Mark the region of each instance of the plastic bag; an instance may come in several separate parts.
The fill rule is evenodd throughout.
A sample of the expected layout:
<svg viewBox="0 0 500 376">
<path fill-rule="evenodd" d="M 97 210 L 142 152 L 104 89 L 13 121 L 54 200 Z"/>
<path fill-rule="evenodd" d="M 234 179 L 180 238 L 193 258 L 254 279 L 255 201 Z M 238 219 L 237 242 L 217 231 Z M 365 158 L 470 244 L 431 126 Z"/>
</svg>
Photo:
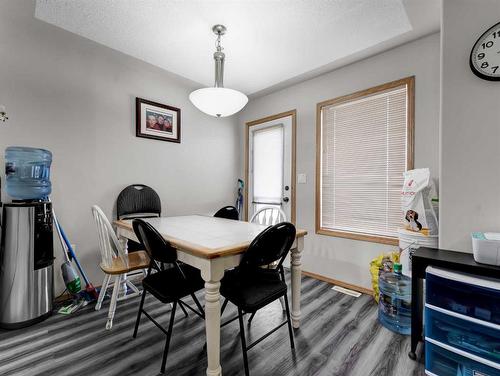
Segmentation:
<svg viewBox="0 0 500 376">
<path fill-rule="evenodd" d="M 386 271 L 392 271 L 392 265 L 395 263 L 399 263 L 400 256 L 399 252 L 391 252 L 386 254 L 382 254 L 377 257 L 370 262 L 370 271 L 372 278 L 372 283 L 373 295 L 378 304 L 379 298 L 379 276 L 380 272 L 384 269 L 384 266 L 391 269 Z"/>
<path fill-rule="evenodd" d="M 435 194 L 435 190 L 430 178 L 430 172 L 428 168 L 410 170 L 404 173 L 404 183 L 401 196 L 401 204 L 404 217 L 405 230 L 417 232 L 427 236 L 438 234 L 438 226 L 437 217 L 432 204 L 431 197 Z"/>
</svg>

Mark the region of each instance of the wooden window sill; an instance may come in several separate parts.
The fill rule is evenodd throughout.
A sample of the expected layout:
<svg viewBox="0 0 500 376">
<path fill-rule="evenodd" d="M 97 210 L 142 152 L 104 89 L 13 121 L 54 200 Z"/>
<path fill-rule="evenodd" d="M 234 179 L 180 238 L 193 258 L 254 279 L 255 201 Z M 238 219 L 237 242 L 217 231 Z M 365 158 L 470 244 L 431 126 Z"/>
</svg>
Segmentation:
<svg viewBox="0 0 500 376">
<path fill-rule="evenodd" d="M 350 239 L 354 240 L 365 241 L 375 243 L 390 245 L 399 245 L 399 239 L 395 237 L 388 237 L 366 234 L 352 232 L 342 231 L 338 231 L 327 229 L 321 228 L 317 228 L 316 231 L 317 234 Z"/>
</svg>

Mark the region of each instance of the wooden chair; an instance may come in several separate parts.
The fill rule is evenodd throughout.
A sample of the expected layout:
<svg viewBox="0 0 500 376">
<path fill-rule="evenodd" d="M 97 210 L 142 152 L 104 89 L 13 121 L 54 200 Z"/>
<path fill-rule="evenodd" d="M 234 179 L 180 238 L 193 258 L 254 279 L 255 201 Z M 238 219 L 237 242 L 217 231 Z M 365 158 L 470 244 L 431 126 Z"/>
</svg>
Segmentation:
<svg viewBox="0 0 500 376">
<path fill-rule="evenodd" d="M 137 287 L 126 278 L 126 274 L 134 270 L 145 269 L 149 268 L 150 259 L 145 251 L 139 251 L 129 254 L 126 251 L 120 244 L 116 235 L 111 225 L 102 210 L 96 204 L 92 208 L 93 216 L 97 226 L 99 247 L 101 255 L 100 269 L 105 273 L 105 275 L 95 310 L 100 310 L 103 300 L 110 285 L 111 278 L 114 277 L 113 287 L 113 291 L 110 304 L 106 329 L 111 330 L 117 302 L 132 297 L 142 294 Z M 134 292 L 127 295 L 125 290 L 123 296 L 118 297 L 120 286 L 124 283 Z"/>
<path fill-rule="evenodd" d="M 255 212 L 251 218 L 250 222 L 269 226 L 279 223 L 287 221 L 286 215 L 282 209 L 277 207 L 264 207 Z"/>
</svg>

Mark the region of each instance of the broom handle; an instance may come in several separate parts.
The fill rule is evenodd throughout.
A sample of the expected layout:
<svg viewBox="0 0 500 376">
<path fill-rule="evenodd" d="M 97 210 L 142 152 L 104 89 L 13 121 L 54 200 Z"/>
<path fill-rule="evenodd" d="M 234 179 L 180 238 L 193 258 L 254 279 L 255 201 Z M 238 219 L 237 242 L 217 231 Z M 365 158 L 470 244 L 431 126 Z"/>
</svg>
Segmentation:
<svg viewBox="0 0 500 376">
<path fill-rule="evenodd" d="M 65 240 L 64 240 L 62 235 L 60 226 L 56 216 L 54 209 L 52 213 L 53 217 L 53 220 L 56 228 L 63 252 L 65 261 L 70 261 L 68 254 L 68 249 Z"/>
</svg>

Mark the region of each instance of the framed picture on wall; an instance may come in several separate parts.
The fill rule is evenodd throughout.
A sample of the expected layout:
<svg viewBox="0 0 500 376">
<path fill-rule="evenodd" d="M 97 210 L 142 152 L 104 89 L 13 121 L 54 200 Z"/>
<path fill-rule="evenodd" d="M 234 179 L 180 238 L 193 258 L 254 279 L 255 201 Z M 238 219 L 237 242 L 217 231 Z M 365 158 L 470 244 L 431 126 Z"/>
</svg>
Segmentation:
<svg viewBox="0 0 500 376">
<path fill-rule="evenodd" d="M 136 136 L 140 137 L 172 142 L 180 143 L 181 119 L 181 110 L 178 108 L 150 101 L 140 98 L 136 98 Z"/>
</svg>

